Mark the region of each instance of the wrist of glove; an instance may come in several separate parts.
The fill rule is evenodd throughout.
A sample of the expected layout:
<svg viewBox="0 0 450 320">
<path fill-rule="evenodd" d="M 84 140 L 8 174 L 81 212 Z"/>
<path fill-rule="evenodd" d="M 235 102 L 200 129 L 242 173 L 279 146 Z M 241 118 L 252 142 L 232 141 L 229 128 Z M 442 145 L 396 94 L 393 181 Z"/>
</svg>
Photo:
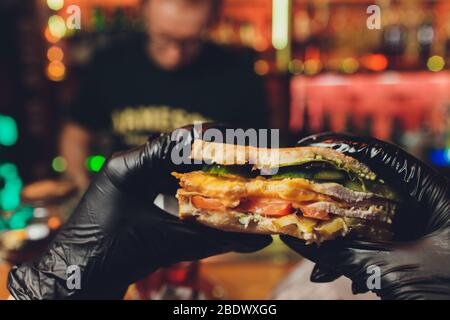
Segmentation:
<svg viewBox="0 0 450 320">
<path fill-rule="evenodd" d="M 364 138 L 343 134 L 328 133 L 311 136 L 299 141 L 299 145 L 314 145 L 336 149 L 367 164 L 385 180 L 403 194 L 404 200 L 401 208 L 394 219 L 394 231 L 396 235 L 392 241 L 380 243 L 343 239 L 331 241 L 320 246 L 308 245 L 289 237 L 281 237 L 285 243 L 300 254 L 316 263 L 310 280 L 317 282 L 330 282 L 342 275 L 352 279 L 352 289 L 354 293 L 362 293 L 371 290 L 384 299 L 450 299 L 450 196 L 448 180 L 427 165 L 394 145 L 371 138 Z"/>
<path fill-rule="evenodd" d="M 190 261 L 230 251 L 249 252 L 258 250 L 271 243 L 271 238 L 267 236 L 228 233 L 182 221 L 166 213 L 153 205 L 154 199 L 159 192 L 173 192 L 178 183 L 169 175 L 175 164 L 172 160 L 172 152 L 179 154 L 181 150 L 190 144 L 199 134 L 194 128 L 184 128 L 170 134 L 164 134 L 142 146 L 127 152 L 117 154 L 110 158 L 93 181 L 69 220 L 58 234 L 45 253 L 35 261 L 13 267 L 9 275 L 8 288 L 15 299 L 116 299 L 121 298 L 130 284 L 161 267 L 165 267 L 180 261 Z M 189 164 L 176 168 L 181 171 L 192 168 Z M 76 280 L 68 277 L 72 275 L 80 277 Z M 71 273 L 74 269 L 79 270 L 79 274 Z"/>
</svg>

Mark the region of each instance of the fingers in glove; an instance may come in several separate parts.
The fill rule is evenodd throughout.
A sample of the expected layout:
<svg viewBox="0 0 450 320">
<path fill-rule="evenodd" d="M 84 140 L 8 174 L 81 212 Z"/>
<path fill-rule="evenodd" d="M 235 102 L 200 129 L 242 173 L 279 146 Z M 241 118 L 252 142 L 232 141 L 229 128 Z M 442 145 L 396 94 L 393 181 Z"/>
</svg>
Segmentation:
<svg viewBox="0 0 450 320">
<path fill-rule="evenodd" d="M 310 277 L 312 281 L 319 280 L 317 281 L 334 280 L 332 275 L 343 275 L 355 281 L 365 284 L 367 278 L 370 274 L 369 269 L 372 265 L 383 265 L 383 254 L 391 250 L 394 244 L 379 242 L 374 242 L 339 239 L 323 243 L 319 246 L 315 244 L 306 245 L 304 241 L 288 236 L 281 236 L 282 241 L 295 251 L 306 258 L 316 263 L 320 271 L 315 270 L 315 274 Z M 332 274 L 325 275 L 328 271 Z"/>
<path fill-rule="evenodd" d="M 216 229 L 210 227 L 187 221 L 178 220 L 176 223 L 187 232 L 191 232 L 199 238 L 200 245 L 204 246 L 208 246 L 212 248 L 219 248 L 223 252 L 229 252 L 233 251 L 243 253 L 248 253 L 257 251 L 269 245 L 272 241 L 272 237 L 267 235 L 247 234 L 235 232 L 229 232 Z"/>
<path fill-rule="evenodd" d="M 314 262 L 317 262 L 318 254 L 318 248 L 316 244 L 312 244 L 308 245 L 303 240 L 297 239 L 293 237 L 284 235 L 281 235 L 280 238 L 287 246 L 302 256 Z"/>
<path fill-rule="evenodd" d="M 364 282 L 352 281 L 352 293 L 355 294 L 360 294 L 367 293 L 369 290 L 367 283 Z"/>
<path fill-rule="evenodd" d="M 336 272 L 336 271 L 326 267 L 316 264 L 313 269 L 310 276 L 310 280 L 313 282 L 318 283 L 323 283 L 332 282 L 341 277 L 343 275 L 341 274 Z"/>
<path fill-rule="evenodd" d="M 272 237 L 267 235 L 257 235 L 237 233 L 232 233 L 226 237 L 228 237 L 230 242 L 230 250 L 241 253 L 249 253 L 257 251 L 262 249 L 272 243 Z"/>
</svg>

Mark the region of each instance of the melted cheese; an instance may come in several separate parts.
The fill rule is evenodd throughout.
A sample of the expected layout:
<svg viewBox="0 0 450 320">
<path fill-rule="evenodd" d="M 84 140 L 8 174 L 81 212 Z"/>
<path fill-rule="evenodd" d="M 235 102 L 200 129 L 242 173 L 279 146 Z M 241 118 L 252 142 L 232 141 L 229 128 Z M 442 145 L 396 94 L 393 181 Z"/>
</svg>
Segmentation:
<svg viewBox="0 0 450 320">
<path fill-rule="evenodd" d="M 308 180 L 297 178 L 293 179 L 289 178 L 280 180 L 270 180 L 262 178 L 251 179 L 247 179 L 240 177 L 235 177 L 231 178 L 208 174 L 200 171 L 183 174 L 173 173 L 176 178 L 180 179 L 180 185 L 186 192 L 195 192 L 208 197 L 223 199 L 228 202 L 233 203 L 243 198 L 256 197 L 261 197 L 276 198 L 296 202 L 323 201 L 334 201 L 331 197 L 316 192 L 312 190 L 312 184 Z"/>
</svg>

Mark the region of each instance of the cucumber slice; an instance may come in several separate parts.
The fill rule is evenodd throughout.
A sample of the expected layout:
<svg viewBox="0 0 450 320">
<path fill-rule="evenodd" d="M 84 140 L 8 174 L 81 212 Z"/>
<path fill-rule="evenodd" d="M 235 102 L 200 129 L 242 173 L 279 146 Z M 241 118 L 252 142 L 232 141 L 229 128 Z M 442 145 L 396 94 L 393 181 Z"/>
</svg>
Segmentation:
<svg viewBox="0 0 450 320">
<path fill-rule="evenodd" d="M 203 171 L 213 174 L 222 175 L 229 174 L 229 170 L 224 166 L 216 165 L 214 166 L 209 166 L 204 168 Z"/>
<path fill-rule="evenodd" d="M 314 174 L 314 178 L 315 180 L 336 181 L 342 180 L 346 178 L 346 174 L 343 172 L 335 170 L 322 170 L 320 171 L 319 171 Z"/>
<path fill-rule="evenodd" d="M 254 173 L 251 172 L 251 167 L 247 166 L 231 165 L 227 166 L 223 165 L 207 165 L 202 168 L 202 171 L 212 174 L 222 176 L 229 176 L 231 175 L 245 177 L 252 177 L 256 175 L 256 172 Z"/>
<path fill-rule="evenodd" d="M 304 172 L 300 171 L 295 171 L 297 172 L 291 171 L 293 172 L 287 172 L 279 173 L 275 175 L 272 176 L 271 179 L 279 179 L 292 178 L 296 178 L 311 179 L 312 177 L 313 176 L 309 173 Z"/>
</svg>

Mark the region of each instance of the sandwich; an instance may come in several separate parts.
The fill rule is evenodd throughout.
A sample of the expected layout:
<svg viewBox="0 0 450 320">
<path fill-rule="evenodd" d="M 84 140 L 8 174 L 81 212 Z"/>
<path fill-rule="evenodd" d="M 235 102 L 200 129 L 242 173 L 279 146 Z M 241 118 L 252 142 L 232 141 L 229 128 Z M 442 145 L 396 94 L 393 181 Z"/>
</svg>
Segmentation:
<svg viewBox="0 0 450 320">
<path fill-rule="evenodd" d="M 211 227 L 227 231 L 266 234 L 286 234 L 304 240 L 308 243 L 319 243 L 339 237 L 350 235 L 361 238 L 387 240 L 393 236 L 392 221 L 400 203 L 399 196 L 367 166 L 353 158 L 332 149 L 314 146 L 270 149 L 195 140 L 192 147 L 191 158 L 206 163 L 201 170 L 184 173 L 171 173 L 179 180 L 180 188 L 176 194 L 179 204 L 179 218 L 189 219 Z"/>
</svg>

